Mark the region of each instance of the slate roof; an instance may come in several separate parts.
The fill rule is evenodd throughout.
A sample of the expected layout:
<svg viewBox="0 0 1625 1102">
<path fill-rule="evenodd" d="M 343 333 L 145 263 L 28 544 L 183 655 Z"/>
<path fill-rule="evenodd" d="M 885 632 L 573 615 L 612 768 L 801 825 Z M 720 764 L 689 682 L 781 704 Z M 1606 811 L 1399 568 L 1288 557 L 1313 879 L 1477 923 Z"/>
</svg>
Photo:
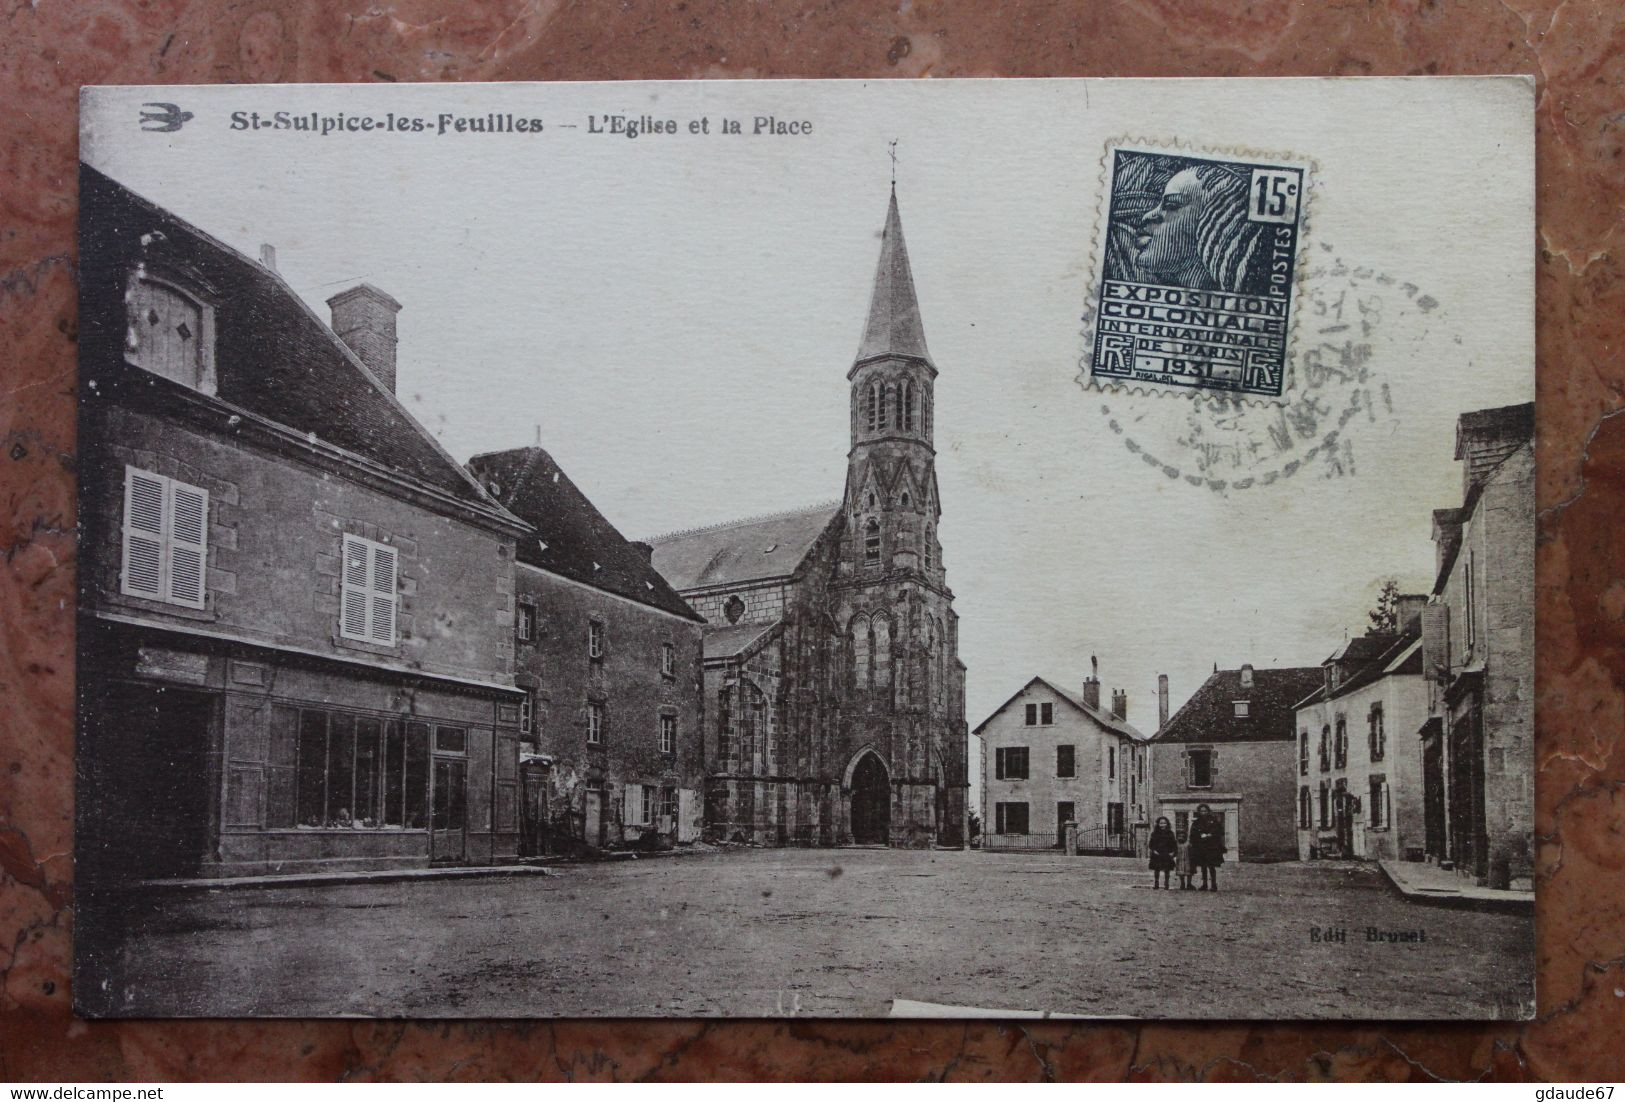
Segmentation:
<svg viewBox="0 0 1625 1102">
<path fill-rule="evenodd" d="M 687 604 L 653 566 L 644 548 L 628 540 L 606 519 L 543 448 L 527 447 L 475 456 L 469 462 L 469 470 L 512 512 L 535 529 L 534 535 L 518 540 L 518 560 L 601 590 L 701 623 L 704 619 Z"/>
<path fill-rule="evenodd" d="M 903 356 L 930 362 L 907 250 L 894 191 L 891 195 L 867 321 L 855 362 L 888 356 Z"/>
<path fill-rule="evenodd" d="M 1322 701 L 1342 697 L 1384 676 L 1420 673 L 1422 669 L 1420 616 L 1412 618 L 1399 633 L 1360 637 L 1352 639 L 1327 660 L 1326 664 L 1340 661 L 1352 665 L 1351 671 L 1345 674 L 1335 692 L 1328 692 L 1324 681 L 1296 706 L 1300 708 Z M 1346 657 L 1357 642 L 1365 644 L 1356 649 L 1360 657 Z"/>
<path fill-rule="evenodd" d="M 760 639 L 778 626 L 776 621 L 768 623 L 751 623 L 710 625 L 704 630 L 702 639 L 703 655 L 706 660 L 731 658 L 747 650 Z"/>
<path fill-rule="evenodd" d="M 179 386 L 137 369 L 122 370 L 125 325 L 124 293 L 129 273 L 143 263 L 158 273 L 178 274 L 213 306 L 218 400 L 360 456 L 513 522 L 277 273 L 85 164 L 80 166 L 81 342 L 88 374 L 113 389 L 123 386 L 149 388 Z"/>
<path fill-rule="evenodd" d="M 650 538 L 654 567 L 680 592 L 790 576 L 797 570 L 821 534 L 840 514 L 840 502 L 831 502 L 804 509 L 719 524 Z"/>
<path fill-rule="evenodd" d="M 1042 684 L 1061 699 L 1108 730 L 1138 741 L 1145 741 L 1152 737 L 1140 731 L 1124 719 L 1117 718 L 1109 710 L 1090 706 L 1081 696 L 1059 687 L 1053 682 L 1041 676 L 1035 676 L 1019 690 L 996 708 L 971 733 L 978 734 L 996 717 L 1035 684 Z"/>
<path fill-rule="evenodd" d="M 1289 741 L 1295 740 L 1295 707 L 1324 682 L 1324 672 L 1320 666 L 1254 670 L 1252 688 L 1242 689 L 1240 669 L 1215 671 L 1151 741 L 1162 743 Z M 1234 714 L 1234 701 L 1249 701 L 1249 716 L 1240 718 Z"/>
</svg>

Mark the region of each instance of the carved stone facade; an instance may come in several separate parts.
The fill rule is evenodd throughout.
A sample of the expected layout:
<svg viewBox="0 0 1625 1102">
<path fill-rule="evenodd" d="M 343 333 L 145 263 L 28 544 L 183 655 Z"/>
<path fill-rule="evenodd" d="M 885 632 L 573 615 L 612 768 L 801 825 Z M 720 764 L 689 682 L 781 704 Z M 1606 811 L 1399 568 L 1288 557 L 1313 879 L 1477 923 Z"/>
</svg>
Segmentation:
<svg viewBox="0 0 1625 1102">
<path fill-rule="evenodd" d="M 932 445 L 935 368 L 927 351 L 895 196 L 890 203 L 868 321 L 849 373 L 852 445 L 842 502 L 670 535 L 653 540 L 655 566 L 708 621 L 704 643 L 707 787 L 704 818 L 710 836 L 768 844 L 958 846 L 964 843 L 967 790 L 964 668 L 957 656 L 958 625 L 935 531 L 941 514 Z"/>
</svg>

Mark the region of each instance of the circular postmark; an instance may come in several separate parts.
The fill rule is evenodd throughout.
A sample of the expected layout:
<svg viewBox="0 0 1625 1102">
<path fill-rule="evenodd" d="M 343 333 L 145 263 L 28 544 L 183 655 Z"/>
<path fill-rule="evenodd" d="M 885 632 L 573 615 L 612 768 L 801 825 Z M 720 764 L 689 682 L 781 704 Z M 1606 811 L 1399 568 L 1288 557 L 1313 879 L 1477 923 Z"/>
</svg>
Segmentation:
<svg viewBox="0 0 1625 1102">
<path fill-rule="evenodd" d="M 1266 403 L 1222 391 L 1169 392 L 1101 386 L 1091 380 L 1087 358 L 1078 377 L 1107 428 L 1134 454 L 1169 478 L 1220 493 L 1241 492 L 1303 475 L 1331 479 L 1356 475 L 1361 447 L 1392 433 L 1401 418 L 1386 376 L 1400 362 L 1411 364 L 1447 352 L 1436 343 L 1447 339 L 1441 304 L 1416 286 L 1373 268 L 1347 264 L 1329 244 L 1318 244 L 1307 257 L 1287 390 L 1279 401 Z"/>
</svg>

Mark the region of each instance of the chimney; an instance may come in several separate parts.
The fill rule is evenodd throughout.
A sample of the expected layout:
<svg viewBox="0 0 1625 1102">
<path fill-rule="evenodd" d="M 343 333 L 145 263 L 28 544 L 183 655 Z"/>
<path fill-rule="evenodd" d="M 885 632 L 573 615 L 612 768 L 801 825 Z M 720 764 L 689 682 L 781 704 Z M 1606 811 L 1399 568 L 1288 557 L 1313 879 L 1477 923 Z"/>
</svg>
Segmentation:
<svg viewBox="0 0 1625 1102">
<path fill-rule="evenodd" d="M 392 394 L 396 388 L 397 315 L 402 305 L 382 291 L 368 284 L 363 283 L 328 298 L 332 329 Z"/>
<path fill-rule="evenodd" d="M 276 250 L 273 245 L 266 243 L 262 243 L 260 247 L 260 262 L 262 266 L 274 272 L 277 270 L 276 255 Z"/>
<path fill-rule="evenodd" d="M 1125 690 L 1114 689 L 1112 695 L 1112 715 L 1121 720 L 1126 720 L 1127 699 Z"/>
<path fill-rule="evenodd" d="M 1396 603 L 1396 621 L 1398 629 L 1403 632 L 1408 624 L 1420 615 L 1428 600 L 1428 594 L 1400 594 Z"/>
<path fill-rule="evenodd" d="M 1098 676 L 1098 658 L 1092 654 L 1091 659 L 1091 675 L 1083 682 L 1082 696 L 1085 703 L 1091 708 L 1099 711 L 1100 705 L 1100 688 Z"/>
<path fill-rule="evenodd" d="M 1249 690 L 1253 688 L 1254 682 L 1254 668 L 1249 662 L 1240 666 L 1240 688 Z"/>
<path fill-rule="evenodd" d="M 1158 731 L 1167 726 L 1169 715 L 1169 679 L 1167 674 L 1160 674 L 1158 678 Z"/>
<path fill-rule="evenodd" d="M 1534 403 L 1516 405 L 1467 412 L 1458 417 L 1455 452 L 1455 459 L 1463 461 L 1463 494 L 1465 499 L 1475 486 L 1481 484 L 1504 458 L 1534 436 Z"/>
</svg>

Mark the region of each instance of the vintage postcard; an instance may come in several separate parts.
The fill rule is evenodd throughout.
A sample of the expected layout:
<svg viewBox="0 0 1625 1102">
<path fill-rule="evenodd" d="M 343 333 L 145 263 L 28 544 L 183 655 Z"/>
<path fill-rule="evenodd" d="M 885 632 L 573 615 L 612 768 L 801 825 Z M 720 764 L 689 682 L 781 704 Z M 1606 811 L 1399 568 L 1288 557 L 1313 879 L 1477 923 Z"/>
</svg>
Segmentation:
<svg viewBox="0 0 1625 1102">
<path fill-rule="evenodd" d="M 86 88 L 82 97 L 77 815 L 74 1002 L 83 1016 L 674 1016 L 1522 1019 L 1534 1013 L 1534 85 L 1507 79 L 852 81 Z"/>
</svg>

